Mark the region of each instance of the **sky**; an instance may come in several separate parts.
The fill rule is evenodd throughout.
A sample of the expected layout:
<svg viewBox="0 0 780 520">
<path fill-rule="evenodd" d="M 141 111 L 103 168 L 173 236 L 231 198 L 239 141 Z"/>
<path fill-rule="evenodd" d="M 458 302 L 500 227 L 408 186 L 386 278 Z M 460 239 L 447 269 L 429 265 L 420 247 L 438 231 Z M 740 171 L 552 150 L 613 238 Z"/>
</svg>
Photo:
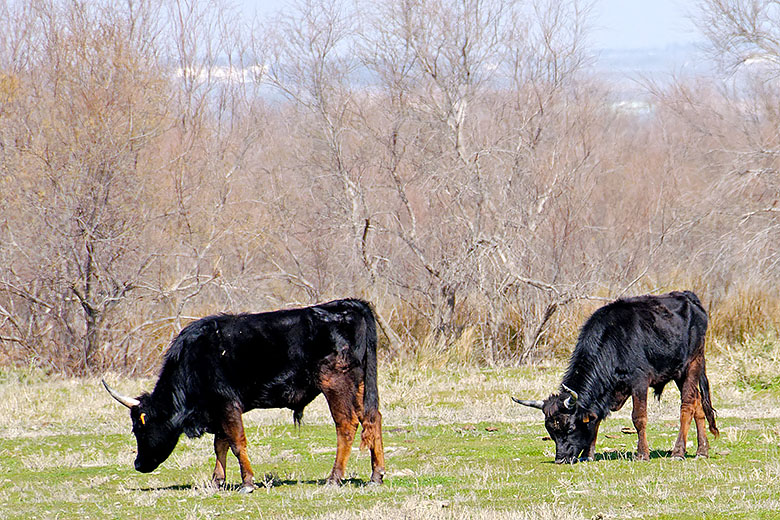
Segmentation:
<svg viewBox="0 0 780 520">
<path fill-rule="evenodd" d="M 598 0 L 593 16 L 594 30 L 593 37 L 594 47 L 602 49 L 657 49 L 675 45 L 682 45 L 700 42 L 703 36 L 688 18 L 689 11 L 695 3 L 690 1 L 670 0 Z"/>
<path fill-rule="evenodd" d="M 687 17 L 688 11 L 695 2 L 688 0 L 596 0 L 593 16 L 593 26 L 592 41 L 595 49 L 617 49 L 622 50 L 645 49 L 662 49 L 669 46 L 690 44 L 701 40 L 701 36 Z M 236 0 L 248 16 L 254 16 L 255 12 L 259 14 L 271 13 L 290 4 L 290 0 Z"/>
</svg>

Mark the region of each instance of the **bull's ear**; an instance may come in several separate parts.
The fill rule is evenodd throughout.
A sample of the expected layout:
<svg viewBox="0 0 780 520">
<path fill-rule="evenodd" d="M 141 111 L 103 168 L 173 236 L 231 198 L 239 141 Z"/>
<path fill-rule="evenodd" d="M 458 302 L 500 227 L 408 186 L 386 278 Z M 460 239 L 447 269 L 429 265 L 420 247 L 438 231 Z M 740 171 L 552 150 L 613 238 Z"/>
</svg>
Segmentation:
<svg viewBox="0 0 780 520">
<path fill-rule="evenodd" d="M 584 423 L 588 423 L 591 421 L 596 419 L 597 417 L 595 413 L 589 412 L 589 413 L 584 416 L 583 415 L 582 422 Z"/>
<path fill-rule="evenodd" d="M 542 410 L 544 402 L 540 400 L 524 400 L 518 399 L 514 397 L 510 397 L 513 401 L 519 404 Z"/>
</svg>

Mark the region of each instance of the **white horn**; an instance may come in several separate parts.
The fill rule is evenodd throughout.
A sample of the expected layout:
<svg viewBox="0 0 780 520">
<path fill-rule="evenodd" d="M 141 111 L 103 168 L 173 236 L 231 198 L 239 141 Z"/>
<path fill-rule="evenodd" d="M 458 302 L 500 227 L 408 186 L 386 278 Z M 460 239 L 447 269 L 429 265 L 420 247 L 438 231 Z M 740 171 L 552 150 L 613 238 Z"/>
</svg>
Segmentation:
<svg viewBox="0 0 780 520">
<path fill-rule="evenodd" d="M 544 402 L 540 400 L 521 400 L 514 397 L 510 397 L 513 401 L 519 404 L 542 410 Z"/>
<path fill-rule="evenodd" d="M 561 386 L 564 391 L 570 394 L 570 396 L 566 398 L 564 402 L 564 406 L 569 409 L 573 408 L 579 398 L 578 394 L 574 391 L 565 385 L 563 383 Z"/>
<path fill-rule="evenodd" d="M 108 386 L 104 379 L 100 379 L 103 385 L 110 395 L 120 403 L 129 408 L 140 405 L 140 401 L 137 399 L 121 395 L 114 390 Z"/>
</svg>

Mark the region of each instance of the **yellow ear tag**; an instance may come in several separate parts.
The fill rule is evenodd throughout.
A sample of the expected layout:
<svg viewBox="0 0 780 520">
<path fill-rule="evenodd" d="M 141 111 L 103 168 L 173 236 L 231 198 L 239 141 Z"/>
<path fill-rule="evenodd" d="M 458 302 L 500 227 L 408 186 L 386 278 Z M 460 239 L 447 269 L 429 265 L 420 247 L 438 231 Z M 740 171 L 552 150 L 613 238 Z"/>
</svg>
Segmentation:
<svg viewBox="0 0 780 520">
<path fill-rule="evenodd" d="M 586 417 L 583 417 L 582 421 L 584 422 L 582 423 L 587 423 L 591 420 L 590 419 L 588 416 L 584 416 Z"/>
<path fill-rule="evenodd" d="M 141 413 L 140 416 L 140 420 L 143 426 L 144 424 L 145 426 L 145 417 L 146 417 L 145 413 Z"/>
</svg>

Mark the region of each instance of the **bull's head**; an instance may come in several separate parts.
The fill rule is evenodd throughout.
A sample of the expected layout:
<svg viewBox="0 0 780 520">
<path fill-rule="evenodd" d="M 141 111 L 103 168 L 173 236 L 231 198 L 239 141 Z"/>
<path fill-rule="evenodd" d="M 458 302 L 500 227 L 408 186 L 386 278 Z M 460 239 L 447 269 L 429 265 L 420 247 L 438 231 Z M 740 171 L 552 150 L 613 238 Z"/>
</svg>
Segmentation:
<svg viewBox="0 0 780 520">
<path fill-rule="evenodd" d="M 150 394 L 144 394 L 137 398 L 128 397 L 120 394 L 107 385 L 105 381 L 101 380 L 103 385 L 111 396 L 120 403 L 129 408 L 132 422 L 132 430 L 137 440 L 137 456 L 134 464 L 137 471 L 145 473 L 153 471 L 171 454 L 178 441 L 181 431 L 173 427 L 167 417 L 161 416 L 152 405 Z"/>
<path fill-rule="evenodd" d="M 543 401 L 531 401 L 512 398 L 517 403 L 542 410 L 545 416 L 545 426 L 556 447 L 555 463 L 573 463 L 585 459 L 589 459 L 593 457 L 592 449 L 594 445 L 599 421 L 595 420 L 595 416 L 579 408 L 577 402 L 579 397 L 577 393 L 564 385 L 562 385 L 562 391 L 557 394 L 553 394 Z"/>
</svg>

